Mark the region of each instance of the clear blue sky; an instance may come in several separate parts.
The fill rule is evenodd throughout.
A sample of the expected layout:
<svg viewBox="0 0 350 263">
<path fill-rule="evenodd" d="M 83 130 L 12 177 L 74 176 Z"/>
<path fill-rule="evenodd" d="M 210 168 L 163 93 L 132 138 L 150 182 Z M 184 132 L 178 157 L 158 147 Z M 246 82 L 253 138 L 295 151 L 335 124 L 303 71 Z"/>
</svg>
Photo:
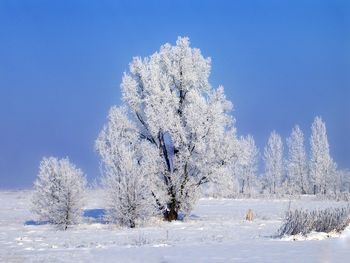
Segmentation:
<svg viewBox="0 0 350 263">
<path fill-rule="evenodd" d="M 166 42 L 174 43 L 178 36 L 189 36 L 193 47 L 201 48 L 203 55 L 212 57 L 212 69 L 211 82 L 213 86 L 224 85 L 227 96 L 235 105 L 235 115 L 239 135 L 251 133 L 262 150 L 271 130 L 275 129 L 286 138 L 294 124 L 299 124 L 307 137 L 306 142 L 309 146 L 310 125 L 315 115 L 321 115 L 327 124 L 331 153 L 341 168 L 350 167 L 350 1 L 323 0 L 257 1 L 252 0 L 228 1 L 72 1 L 30 1 L 0 0 L 0 188 L 30 187 L 36 176 L 41 158 L 48 155 L 63 157 L 68 156 L 92 179 L 99 176 L 99 161 L 94 149 L 94 142 L 105 121 L 109 106 L 120 103 L 120 80 L 133 56 L 148 56 Z"/>
</svg>

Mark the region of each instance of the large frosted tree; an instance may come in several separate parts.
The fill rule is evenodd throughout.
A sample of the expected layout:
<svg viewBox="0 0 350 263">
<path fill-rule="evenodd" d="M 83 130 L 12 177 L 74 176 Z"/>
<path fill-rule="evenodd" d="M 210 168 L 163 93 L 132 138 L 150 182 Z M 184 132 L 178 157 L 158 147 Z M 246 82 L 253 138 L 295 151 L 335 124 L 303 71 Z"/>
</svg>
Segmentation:
<svg viewBox="0 0 350 263">
<path fill-rule="evenodd" d="M 79 223 L 82 217 L 85 193 L 85 189 L 86 181 L 81 170 L 75 167 L 75 165 L 70 162 L 68 158 L 60 159 L 50 157 L 48 158 L 43 158 L 40 164 L 38 177 L 34 184 L 34 193 L 32 199 L 32 211 L 38 215 L 40 220 L 44 220 L 56 225 L 61 229 L 67 229 L 68 226 L 74 224 Z"/>
<path fill-rule="evenodd" d="M 333 189 L 336 182 L 336 165 L 330 155 L 329 146 L 327 135 L 325 122 L 323 122 L 322 118 L 317 116 L 315 118 L 311 128 L 311 134 L 310 143 L 311 149 L 310 166 L 310 175 L 312 179 L 313 185 L 313 194 L 327 194 L 327 190 Z"/>
<path fill-rule="evenodd" d="M 213 89 L 208 81 L 210 70 L 210 59 L 203 57 L 199 49 L 190 47 L 189 39 L 179 37 L 175 46 L 168 44 L 163 45 L 160 50 L 149 57 L 143 59 L 138 57 L 134 58 L 130 65 L 130 72 L 125 73 L 121 85 L 124 103 L 128 109 L 129 118 L 134 122 L 136 138 L 131 138 L 133 143 L 147 143 L 147 147 L 139 151 L 152 155 L 153 165 L 147 180 L 154 182 L 158 187 L 150 186 L 152 195 L 158 207 L 163 213 L 166 220 L 177 220 L 179 212 L 188 213 L 195 203 L 201 185 L 219 177 L 225 178 L 229 171 L 229 167 L 236 155 L 236 142 L 235 131 L 230 113 L 232 105 L 225 97 L 223 88 Z M 116 155 L 112 151 L 110 155 Z M 138 163 L 133 161 L 133 165 Z"/>
<path fill-rule="evenodd" d="M 282 187 L 283 181 L 283 152 L 283 144 L 280 135 L 273 131 L 270 135 L 268 142 L 264 150 L 265 171 L 265 175 L 266 185 L 272 195 L 280 192 Z"/>
<path fill-rule="evenodd" d="M 309 192 L 310 186 L 310 181 L 308 176 L 308 172 L 306 154 L 304 144 L 304 136 L 301 130 L 297 124 L 293 129 L 290 135 L 287 139 L 288 152 L 288 156 L 286 168 L 287 168 L 288 184 L 288 188 L 290 193 L 295 194 L 305 194 Z"/>
</svg>

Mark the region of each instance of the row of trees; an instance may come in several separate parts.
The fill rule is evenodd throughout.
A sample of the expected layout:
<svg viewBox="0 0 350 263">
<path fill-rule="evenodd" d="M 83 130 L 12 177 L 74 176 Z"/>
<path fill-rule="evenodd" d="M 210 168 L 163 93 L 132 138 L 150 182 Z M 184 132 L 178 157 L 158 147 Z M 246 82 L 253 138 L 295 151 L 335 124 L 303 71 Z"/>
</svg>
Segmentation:
<svg viewBox="0 0 350 263">
<path fill-rule="evenodd" d="M 304 137 L 303 133 L 299 127 L 295 126 L 292 131 L 290 137 L 287 138 L 288 156 L 286 160 L 283 159 L 283 145 L 281 137 L 275 132 L 272 132 L 264 151 L 265 171 L 266 187 L 270 193 L 305 194 L 321 194 L 325 195 L 331 193 L 335 194 L 340 191 L 341 186 L 336 168 L 336 163 L 331 159 L 325 124 L 320 117 L 316 117 L 311 127 L 310 148 L 310 157 L 308 161 L 304 144 Z"/>
<path fill-rule="evenodd" d="M 271 193 L 279 193 L 283 184 L 292 185 L 293 193 L 310 193 L 312 181 L 316 193 L 326 193 L 329 188 L 330 173 L 335 166 L 330 158 L 324 123 L 317 117 L 313 126 L 312 145 L 312 156 L 308 174 L 301 130 L 296 127 L 288 141 L 290 152 L 287 177 L 284 172 L 282 139 L 273 131 L 264 153 L 266 172 L 262 180 L 256 176 L 259 153 L 252 136 L 237 138 L 233 119 L 231 115 L 232 105 L 225 97 L 223 86 L 214 90 L 208 82 L 211 65 L 210 58 L 204 58 L 199 49 L 190 47 L 189 39 L 179 37 L 175 46 L 168 44 L 163 45 L 158 52 L 144 59 L 137 57 L 131 62 L 129 72 L 124 74 L 121 85 L 123 97 L 123 105 L 119 107 L 113 106 L 109 113 L 107 122 L 101 131 L 96 141 L 96 149 L 100 156 L 103 176 L 102 182 L 105 192 L 107 216 L 110 221 L 131 227 L 153 215 L 162 215 L 164 219 L 170 221 L 178 219 L 180 214 L 186 214 L 190 212 L 200 195 L 204 185 L 210 183 L 222 192 L 238 185 L 235 181 L 239 180 L 239 191 L 244 194 L 258 191 L 257 181 L 263 181 L 263 188 Z M 66 159 L 48 158 L 41 162 L 33 199 L 34 211 L 43 219 L 66 228 L 70 224 L 78 222 L 82 212 L 85 181 L 81 171 Z"/>
<path fill-rule="evenodd" d="M 263 158 L 265 171 L 262 175 L 258 176 L 259 152 L 251 136 L 241 138 L 239 142 L 240 148 L 238 158 L 233 168 L 233 180 L 238 180 L 239 186 L 232 190 L 234 191 L 248 195 L 260 193 L 300 195 L 301 194 L 319 194 L 323 195 L 332 194 L 336 194 L 343 190 L 347 179 L 343 175 L 342 171 L 337 171 L 337 166 L 330 154 L 325 122 L 320 117 L 316 117 L 311 127 L 310 148 L 309 159 L 306 153 L 304 142 L 304 135 L 298 125 L 293 128 L 291 134 L 286 140 L 288 151 L 287 158 L 284 157 L 284 150 L 283 141 L 280 135 L 274 131 L 270 135 L 267 144 L 264 149 Z"/>
</svg>

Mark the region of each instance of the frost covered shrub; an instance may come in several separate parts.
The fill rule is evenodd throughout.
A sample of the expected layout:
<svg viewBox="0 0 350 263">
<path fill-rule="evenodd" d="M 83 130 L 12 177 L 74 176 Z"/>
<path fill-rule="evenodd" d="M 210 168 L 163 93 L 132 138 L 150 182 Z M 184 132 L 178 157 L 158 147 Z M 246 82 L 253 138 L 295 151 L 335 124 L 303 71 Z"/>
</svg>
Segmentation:
<svg viewBox="0 0 350 263">
<path fill-rule="evenodd" d="M 106 175 L 103 180 L 104 189 L 106 190 L 106 204 L 107 208 L 106 219 L 110 222 L 133 228 L 136 227 L 137 223 L 147 220 L 155 212 L 154 207 L 147 184 L 142 178 L 137 179 L 140 175 L 136 174 L 133 176 L 124 176 L 120 177 Z"/>
<path fill-rule="evenodd" d="M 41 220 L 46 221 L 57 226 L 58 228 L 66 230 L 69 225 L 75 224 L 80 222 L 83 213 L 84 195 L 86 181 L 81 170 L 77 168 L 66 158 L 60 160 L 51 156 L 50 158 L 43 158 L 40 164 L 38 177 L 34 184 L 34 193 L 32 199 L 32 211 L 38 215 Z"/>
<path fill-rule="evenodd" d="M 350 193 L 339 193 L 335 195 L 334 194 L 334 199 L 338 201 L 345 201 L 349 202 L 350 200 Z"/>
<path fill-rule="evenodd" d="M 155 173 L 156 166 L 152 157 L 153 152 L 148 142 L 144 142 L 140 140 L 134 123 L 128 120 L 125 108 L 112 107 L 109 113 L 108 122 L 100 133 L 96 143 L 96 148 L 102 159 L 103 177 L 102 181 L 106 196 L 107 218 L 110 222 L 133 228 L 139 222 L 147 219 L 155 213 L 156 203 L 152 195 L 152 185 L 156 185 L 152 180 L 151 175 Z"/>
<path fill-rule="evenodd" d="M 333 231 L 340 232 L 348 226 L 350 222 L 350 206 L 340 208 L 329 208 L 322 210 L 314 210 L 312 211 L 295 209 L 297 210 L 287 212 L 282 226 L 278 231 L 278 235 L 281 237 L 285 235 L 293 235 L 300 234 L 305 235 L 313 231 L 318 232 L 325 232 L 327 233 Z"/>
</svg>

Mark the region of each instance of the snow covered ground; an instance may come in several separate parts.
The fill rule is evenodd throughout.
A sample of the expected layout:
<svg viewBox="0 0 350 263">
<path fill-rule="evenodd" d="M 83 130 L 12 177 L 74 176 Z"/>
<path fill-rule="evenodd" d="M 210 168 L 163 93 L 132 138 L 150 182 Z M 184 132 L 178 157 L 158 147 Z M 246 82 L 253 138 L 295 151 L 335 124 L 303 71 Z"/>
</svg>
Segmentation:
<svg viewBox="0 0 350 263">
<path fill-rule="evenodd" d="M 322 234 L 313 235 L 312 240 L 306 240 L 294 241 L 290 239 L 276 239 L 272 238 L 281 224 L 281 220 L 289 205 L 289 200 L 253 200 L 201 199 L 190 217 L 182 221 L 169 223 L 155 220 L 142 227 L 135 229 L 128 229 L 106 224 L 101 218 L 104 212 L 101 191 L 90 191 L 85 214 L 85 222 L 66 231 L 58 231 L 53 227 L 47 224 L 39 224 L 29 210 L 31 191 L 0 191 L 0 262 L 142 262 L 292 262 L 350 262 L 350 229 L 346 230 L 342 235 L 326 239 Z M 344 203 L 327 201 L 314 201 L 308 197 L 301 200 L 294 200 L 290 203 L 292 208 L 300 207 L 309 208 L 336 206 L 344 205 Z M 256 215 L 256 219 L 252 223 L 244 220 L 246 211 L 250 208 Z"/>
</svg>

